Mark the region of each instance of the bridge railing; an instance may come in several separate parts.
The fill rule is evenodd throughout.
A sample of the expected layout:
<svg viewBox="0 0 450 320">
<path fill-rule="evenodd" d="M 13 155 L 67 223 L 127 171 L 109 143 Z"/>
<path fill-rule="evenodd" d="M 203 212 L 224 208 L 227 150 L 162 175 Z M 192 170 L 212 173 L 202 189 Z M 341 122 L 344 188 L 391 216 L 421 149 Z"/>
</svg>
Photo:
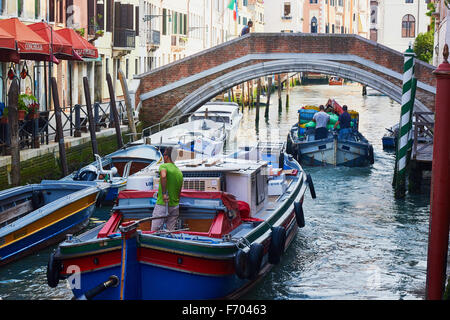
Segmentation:
<svg viewBox="0 0 450 320">
<path fill-rule="evenodd" d="M 433 145 L 434 129 L 434 112 L 419 112 L 417 111 L 413 113 L 414 119 L 413 124 L 414 128 L 413 133 L 414 137 L 413 142 L 412 158 L 415 160 L 422 155 L 429 156 L 430 149 L 429 147 Z"/>
</svg>

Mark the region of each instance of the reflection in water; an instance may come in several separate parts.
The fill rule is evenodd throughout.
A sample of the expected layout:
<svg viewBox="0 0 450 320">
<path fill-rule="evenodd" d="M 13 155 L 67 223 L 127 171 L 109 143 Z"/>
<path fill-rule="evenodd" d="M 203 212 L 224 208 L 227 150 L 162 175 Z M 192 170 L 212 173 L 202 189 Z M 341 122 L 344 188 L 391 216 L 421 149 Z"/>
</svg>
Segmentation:
<svg viewBox="0 0 450 320">
<path fill-rule="evenodd" d="M 306 226 L 300 230 L 279 265 L 274 266 L 271 272 L 246 295 L 243 299 L 422 299 L 425 285 L 428 232 L 429 195 L 410 196 L 398 201 L 394 199 L 391 185 L 394 165 L 394 154 L 382 151 L 381 138 L 389 127 L 399 120 L 400 105 L 385 96 L 362 96 L 360 86 L 305 86 L 292 88 L 290 96 L 290 108 L 283 106 L 279 112 L 277 95 L 272 95 L 268 120 L 264 116 L 265 109 L 261 106 L 259 123 L 255 125 L 256 110 L 246 108 L 236 142 L 228 144 L 227 148 L 254 143 L 259 139 L 266 141 L 285 141 L 290 128 L 297 120 L 299 106 L 324 104 L 330 98 L 334 98 L 341 104 L 347 104 L 349 108 L 360 112 L 360 131 L 374 146 L 375 164 L 366 168 L 319 168 L 305 167 L 313 179 L 318 199 L 312 200 L 308 192 L 304 204 Z M 0 268 L 0 296 L 4 299 L 70 299 L 73 295 L 62 280 L 56 289 L 49 288 L 46 283 L 46 268 L 48 256 L 54 247 Z M 99 208 L 91 222 L 91 227 L 108 218 L 110 208 Z"/>
</svg>

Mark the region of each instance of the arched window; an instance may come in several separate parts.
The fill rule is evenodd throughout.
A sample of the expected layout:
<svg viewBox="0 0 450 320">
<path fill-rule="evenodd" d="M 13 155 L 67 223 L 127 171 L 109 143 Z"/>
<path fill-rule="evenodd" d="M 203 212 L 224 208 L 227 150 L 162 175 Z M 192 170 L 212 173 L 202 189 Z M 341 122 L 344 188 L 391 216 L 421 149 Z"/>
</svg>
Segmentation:
<svg viewBox="0 0 450 320">
<path fill-rule="evenodd" d="M 411 38 L 415 37 L 415 20 L 414 16 L 408 14 L 404 16 L 402 20 L 402 37 L 405 38 Z"/>
<path fill-rule="evenodd" d="M 317 21 L 316 17 L 313 17 L 311 20 L 311 33 L 316 33 L 318 32 L 317 27 Z"/>
</svg>

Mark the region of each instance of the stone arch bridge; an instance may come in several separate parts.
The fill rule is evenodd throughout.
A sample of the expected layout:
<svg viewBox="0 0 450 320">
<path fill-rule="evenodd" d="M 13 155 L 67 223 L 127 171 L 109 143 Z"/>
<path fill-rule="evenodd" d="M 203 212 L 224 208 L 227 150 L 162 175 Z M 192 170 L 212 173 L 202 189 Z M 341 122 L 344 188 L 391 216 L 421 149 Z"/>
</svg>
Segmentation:
<svg viewBox="0 0 450 320">
<path fill-rule="evenodd" d="M 283 33 L 251 33 L 145 73 L 135 76 L 139 83 L 136 93 L 135 104 L 142 103 L 139 116 L 145 127 L 163 120 L 192 111 L 217 95 L 240 83 L 256 78 L 273 74 L 293 72 L 314 72 L 337 76 L 359 82 L 383 93 L 401 104 L 404 57 L 402 53 L 356 35 Z M 414 108 L 418 111 L 434 111 L 435 95 L 435 78 L 432 73 L 435 67 L 416 59 L 415 74 L 417 81 L 416 99 Z"/>
</svg>

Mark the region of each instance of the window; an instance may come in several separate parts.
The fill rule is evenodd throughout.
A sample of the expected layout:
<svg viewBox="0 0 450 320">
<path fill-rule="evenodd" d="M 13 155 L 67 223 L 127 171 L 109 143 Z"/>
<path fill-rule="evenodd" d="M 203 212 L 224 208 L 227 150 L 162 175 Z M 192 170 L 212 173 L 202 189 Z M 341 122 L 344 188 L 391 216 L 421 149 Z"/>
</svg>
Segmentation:
<svg viewBox="0 0 450 320">
<path fill-rule="evenodd" d="M 315 17 L 314 16 L 311 20 L 311 33 L 315 33 L 319 32 L 317 30 L 317 18 Z"/>
<path fill-rule="evenodd" d="M 402 20 L 402 37 L 405 38 L 411 38 L 415 37 L 415 19 L 412 15 L 408 14 L 404 16 Z"/>
<path fill-rule="evenodd" d="M 17 9 L 18 7 L 17 15 L 20 17 L 23 13 L 23 0 L 18 0 L 17 3 Z"/>
<path fill-rule="evenodd" d="M 318 2 L 318 0 L 310 0 L 310 4 L 317 4 Z"/>
<path fill-rule="evenodd" d="M 405 0 L 405 3 L 412 3 L 415 1 L 411 0 Z"/>
<path fill-rule="evenodd" d="M 285 2 L 284 5 L 284 16 L 290 16 L 291 14 L 291 3 L 289 2 Z"/>
<path fill-rule="evenodd" d="M 163 9 L 163 18 L 162 16 L 163 21 L 162 32 L 163 35 L 167 35 L 167 10 L 165 9 Z"/>
</svg>

